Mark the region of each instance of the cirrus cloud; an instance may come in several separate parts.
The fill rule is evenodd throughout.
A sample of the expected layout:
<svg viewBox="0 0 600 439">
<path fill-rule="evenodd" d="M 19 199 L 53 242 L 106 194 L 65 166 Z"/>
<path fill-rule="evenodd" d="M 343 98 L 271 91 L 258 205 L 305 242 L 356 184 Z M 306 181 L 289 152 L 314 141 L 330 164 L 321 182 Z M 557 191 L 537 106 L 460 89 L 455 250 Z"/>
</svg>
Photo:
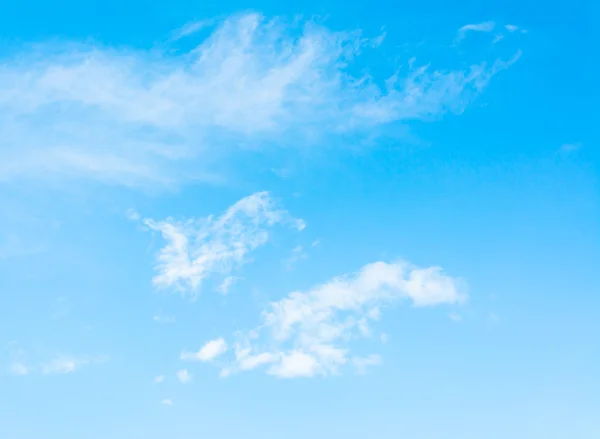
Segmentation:
<svg viewBox="0 0 600 439">
<path fill-rule="evenodd" d="M 364 50 L 377 50 L 379 39 L 370 40 L 357 31 L 334 31 L 314 21 L 285 24 L 282 19 L 267 19 L 258 14 L 242 14 L 220 21 L 206 22 L 182 29 L 177 36 L 188 35 L 201 26 L 212 26 L 212 33 L 191 50 L 184 51 L 171 47 L 164 51 L 109 47 L 71 42 L 39 44 L 0 60 L 0 180 L 60 177 L 89 178 L 126 186 L 173 185 L 190 180 L 218 181 L 222 178 L 214 165 L 234 151 L 244 148 L 304 145 L 349 134 L 372 135 L 374 128 L 397 122 L 434 119 L 446 113 L 460 113 L 473 101 L 495 74 L 516 61 L 486 60 L 459 68 L 435 68 L 430 60 L 419 66 L 410 61 L 408 70 L 399 70 L 389 78 L 376 77 L 375 72 L 356 74 L 353 62 Z M 463 27 L 462 32 L 481 29 L 482 25 Z"/>
</svg>

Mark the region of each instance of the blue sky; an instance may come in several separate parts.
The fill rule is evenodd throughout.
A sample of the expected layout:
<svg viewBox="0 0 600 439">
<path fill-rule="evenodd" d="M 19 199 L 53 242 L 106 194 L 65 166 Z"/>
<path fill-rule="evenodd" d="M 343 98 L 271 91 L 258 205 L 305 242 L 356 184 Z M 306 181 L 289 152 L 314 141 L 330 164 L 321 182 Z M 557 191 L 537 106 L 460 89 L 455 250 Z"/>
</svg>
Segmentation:
<svg viewBox="0 0 600 439">
<path fill-rule="evenodd" d="M 598 6 L 590 2 L 536 4 L 529 1 L 396 4 L 377 0 L 370 2 L 243 3 L 139 2 L 7 2 L 0 17 L 0 378 L 0 437 L 4 439 L 257 438 L 600 438 L 600 280 L 600 141 L 594 121 L 600 65 L 596 57 Z"/>
</svg>

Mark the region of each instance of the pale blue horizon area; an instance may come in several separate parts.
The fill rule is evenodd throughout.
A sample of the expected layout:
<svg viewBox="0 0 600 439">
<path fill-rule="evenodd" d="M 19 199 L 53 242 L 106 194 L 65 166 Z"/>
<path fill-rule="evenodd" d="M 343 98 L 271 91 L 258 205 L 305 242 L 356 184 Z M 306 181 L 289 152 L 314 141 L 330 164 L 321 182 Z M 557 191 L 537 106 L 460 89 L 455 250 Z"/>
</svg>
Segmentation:
<svg viewBox="0 0 600 439">
<path fill-rule="evenodd" d="M 528 1 L 399 4 L 390 1 L 281 3 L 273 2 L 43 2 L 10 0 L 0 8 L 0 439 L 160 439 L 229 438 L 600 439 L 600 140 L 595 105 L 599 95 L 599 6 L 591 1 L 537 3 Z M 190 242 L 184 253 L 164 254 L 169 229 Z M 424 276 L 422 283 L 403 283 L 409 272 Z M 200 350 L 222 337 L 223 351 Z M 260 366 L 243 362 L 251 356 Z"/>
</svg>

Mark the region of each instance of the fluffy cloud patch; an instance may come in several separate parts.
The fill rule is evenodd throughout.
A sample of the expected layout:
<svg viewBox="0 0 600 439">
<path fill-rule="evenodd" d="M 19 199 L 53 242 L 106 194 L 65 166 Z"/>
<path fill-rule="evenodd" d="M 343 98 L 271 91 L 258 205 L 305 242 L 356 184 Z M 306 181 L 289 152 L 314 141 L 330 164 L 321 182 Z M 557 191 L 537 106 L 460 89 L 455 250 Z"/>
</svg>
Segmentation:
<svg viewBox="0 0 600 439">
<path fill-rule="evenodd" d="M 211 361 L 218 357 L 227 351 L 228 347 L 227 344 L 223 338 L 219 338 L 208 342 L 197 352 L 182 352 L 180 358 L 183 360 L 191 360 L 205 362 Z"/>
<path fill-rule="evenodd" d="M 222 377 L 237 372 L 265 366 L 268 374 L 284 378 L 337 374 L 344 365 L 351 362 L 359 372 L 364 372 L 366 368 L 381 363 L 378 354 L 356 355 L 352 352 L 352 341 L 361 338 L 369 338 L 371 322 L 381 317 L 381 309 L 397 301 L 405 300 L 417 307 L 424 307 L 462 303 L 467 297 L 464 285 L 461 281 L 444 273 L 440 267 L 418 268 L 406 262 L 401 261 L 392 263 L 376 262 L 367 265 L 357 272 L 338 277 L 304 292 L 293 292 L 281 300 L 272 303 L 263 311 L 261 324 L 253 330 L 239 334 L 233 346 L 234 360 L 222 370 Z"/>
<path fill-rule="evenodd" d="M 37 44 L 0 60 L 0 180 L 55 178 L 89 178 L 119 185 L 172 185 L 191 180 L 219 180 L 222 176 L 214 174 L 215 164 L 232 152 L 244 148 L 305 145 L 345 134 L 373 135 L 373 128 L 396 122 L 435 118 L 447 112 L 461 113 L 495 74 L 515 61 L 483 60 L 466 68 L 433 68 L 431 59 L 385 78 L 353 73 L 353 62 L 365 50 L 375 50 L 381 41 L 363 37 L 359 31 L 336 32 L 313 21 L 286 23 L 280 19 L 267 19 L 255 13 L 231 16 L 223 21 L 193 23 L 174 34 L 171 43 L 209 25 L 213 29 L 210 35 L 190 50 L 182 51 L 170 46 L 164 52 L 108 47 L 73 42 Z M 464 26 L 459 33 L 487 29 L 491 24 Z"/>
<path fill-rule="evenodd" d="M 219 217 L 209 216 L 205 218 L 180 221 L 170 218 L 163 221 L 145 219 L 143 223 L 152 230 L 160 232 L 167 244 L 159 253 L 156 268 L 157 274 L 152 281 L 158 287 L 174 287 L 182 291 L 196 291 L 205 278 L 217 274 L 224 277 L 219 288 L 225 293 L 233 280 L 230 275 L 233 271 L 248 261 L 248 253 L 265 244 L 269 238 L 268 229 L 277 224 L 284 224 L 301 231 L 305 226 L 303 221 L 292 217 L 287 211 L 278 208 L 267 192 L 259 192 L 240 200 Z"/>
</svg>

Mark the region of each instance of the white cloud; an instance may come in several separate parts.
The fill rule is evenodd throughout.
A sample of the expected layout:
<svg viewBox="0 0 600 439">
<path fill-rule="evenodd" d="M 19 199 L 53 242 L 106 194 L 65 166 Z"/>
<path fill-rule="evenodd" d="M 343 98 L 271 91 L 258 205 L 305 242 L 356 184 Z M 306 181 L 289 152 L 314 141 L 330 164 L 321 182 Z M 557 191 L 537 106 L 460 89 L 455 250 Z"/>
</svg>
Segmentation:
<svg viewBox="0 0 600 439">
<path fill-rule="evenodd" d="M 176 374 L 178 379 L 180 383 L 185 384 L 191 381 L 191 376 L 186 369 L 185 369 L 178 371 Z"/>
<path fill-rule="evenodd" d="M 74 372 L 89 364 L 100 363 L 107 361 L 107 357 L 102 356 L 91 358 L 78 357 L 63 355 L 59 355 L 54 359 L 46 363 L 41 366 L 41 373 L 46 375 L 51 374 L 66 374 Z"/>
<path fill-rule="evenodd" d="M 463 26 L 458 30 L 455 42 L 459 42 L 464 39 L 469 32 L 489 32 L 493 31 L 495 27 L 495 22 L 491 21 L 484 22 L 475 24 L 468 24 Z"/>
<path fill-rule="evenodd" d="M 216 20 L 200 20 L 196 21 L 190 22 L 186 24 L 179 29 L 174 32 L 173 31 L 172 40 L 175 41 L 193 34 L 201 30 L 214 25 Z"/>
<path fill-rule="evenodd" d="M 224 353 L 228 350 L 228 346 L 223 338 L 218 338 L 208 342 L 196 353 L 190 352 L 182 352 L 179 359 L 186 360 L 193 360 L 197 361 L 206 362 L 211 361 L 218 357 Z"/>
<path fill-rule="evenodd" d="M 456 313 L 452 313 L 448 314 L 448 316 L 451 320 L 455 322 L 459 322 L 462 320 L 462 316 L 460 314 Z"/>
<path fill-rule="evenodd" d="M 297 245 L 292 251 L 290 256 L 284 261 L 285 265 L 288 269 L 292 269 L 297 263 L 308 258 L 308 256 L 303 246 Z"/>
<path fill-rule="evenodd" d="M 74 358 L 61 358 L 50 361 L 42 367 L 42 373 L 47 374 L 63 374 L 70 373 L 75 371 L 87 363 L 87 361 L 85 360 Z"/>
<path fill-rule="evenodd" d="M 372 354 L 365 357 L 356 357 L 351 360 L 356 369 L 358 373 L 362 374 L 366 373 L 368 367 L 380 365 L 383 362 L 380 356 L 376 354 Z"/>
<path fill-rule="evenodd" d="M 284 378 L 336 374 L 349 360 L 360 371 L 371 365 L 379 364 L 380 359 L 375 353 L 365 357 L 352 355 L 350 346 L 353 339 L 371 337 L 370 322 L 381 317 L 381 308 L 399 300 L 409 300 L 414 306 L 421 307 L 462 303 L 467 297 L 463 283 L 445 274 L 440 267 L 419 268 L 402 261 L 393 263 L 377 262 L 366 265 L 356 273 L 337 277 L 306 292 L 293 292 L 283 299 L 272 303 L 263 311 L 261 324 L 254 330 L 238 334 L 238 338 L 234 346 L 234 361 L 223 369 L 222 376 L 267 365 L 267 373 Z"/>
<path fill-rule="evenodd" d="M 318 360 L 312 355 L 306 353 L 301 350 L 292 350 L 291 352 L 281 355 L 276 364 L 271 367 L 270 372 L 272 374 L 282 378 L 305 377 L 311 377 L 318 373 L 321 366 Z"/>
<path fill-rule="evenodd" d="M 132 221 L 137 221 L 140 219 L 140 215 L 135 209 L 131 208 L 130 208 L 125 212 L 126 218 Z"/>
<path fill-rule="evenodd" d="M 218 288 L 218 291 L 223 294 L 228 294 L 230 289 L 237 279 L 235 276 L 227 276 L 221 283 Z"/>
<path fill-rule="evenodd" d="M 16 363 L 11 364 L 10 369 L 11 372 L 16 375 L 27 375 L 32 371 L 29 367 L 24 364 L 19 362 L 14 362 Z"/>
<path fill-rule="evenodd" d="M 153 320 L 158 323 L 171 323 L 175 322 L 175 317 L 173 316 L 166 316 L 159 314 L 153 316 Z"/>
<path fill-rule="evenodd" d="M 160 252 L 156 268 L 158 273 L 152 280 L 157 287 L 174 287 L 182 291 L 196 291 L 204 279 L 214 274 L 227 277 L 236 269 L 248 261 L 248 253 L 265 244 L 269 238 L 268 229 L 276 224 L 288 224 L 301 231 L 305 226 L 303 221 L 292 217 L 287 211 L 278 208 L 267 192 L 259 192 L 244 198 L 228 208 L 226 212 L 218 217 L 209 216 L 205 218 L 180 221 L 170 218 L 164 221 L 147 219 L 143 222 L 151 229 L 161 233 L 167 244 Z"/>
<path fill-rule="evenodd" d="M 512 33 L 518 30 L 519 28 L 519 27 L 515 25 L 508 24 L 504 26 L 506 30 L 507 30 Z"/>
<path fill-rule="evenodd" d="M 163 382 L 165 378 L 163 375 L 158 375 L 160 376 L 156 376 L 153 381 L 154 384 L 159 384 Z"/>
<path fill-rule="evenodd" d="M 191 180 L 223 181 L 217 163 L 241 148 L 295 146 L 318 143 L 332 144 L 331 139 L 349 134 L 374 136 L 374 128 L 393 122 L 435 118 L 447 112 L 461 113 L 496 72 L 511 63 L 483 61 L 463 70 L 433 68 L 428 65 L 398 72 L 390 78 L 351 75 L 354 59 L 380 42 L 378 38 L 368 40 L 358 32 L 335 32 L 313 21 L 285 24 L 281 19 L 267 20 L 255 13 L 231 17 L 218 23 L 206 39 L 189 51 L 117 49 L 78 43 L 41 43 L 0 60 L 0 180 L 55 178 L 85 178 L 123 185 L 174 185 Z M 174 40 L 196 31 L 207 23 L 193 23 L 179 30 Z M 484 29 L 488 24 L 464 26 L 463 31 Z"/>
<path fill-rule="evenodd" d="M 161 404 L 168 406 L 172 406 L 173 405 L 173 401 L 170 399 L 163 399 L 161 402 Z"/>
<path fill-rule="evenodd" d="M 17 375 L 27 375 L 40 374 L 44 375 L 63 374 L 69 374 L 75 372 L 88 365 L 103 363 L 108 361 L 108 357 L 104 355 L 94 356 L 78 356 L 62 354 L 58 354 L 50 359 L 45 359 L 38 354 L 32 353 L 20 348 L 11 351 L 12 360 L 9 368 L 10 372 Z"/>
</svg>

